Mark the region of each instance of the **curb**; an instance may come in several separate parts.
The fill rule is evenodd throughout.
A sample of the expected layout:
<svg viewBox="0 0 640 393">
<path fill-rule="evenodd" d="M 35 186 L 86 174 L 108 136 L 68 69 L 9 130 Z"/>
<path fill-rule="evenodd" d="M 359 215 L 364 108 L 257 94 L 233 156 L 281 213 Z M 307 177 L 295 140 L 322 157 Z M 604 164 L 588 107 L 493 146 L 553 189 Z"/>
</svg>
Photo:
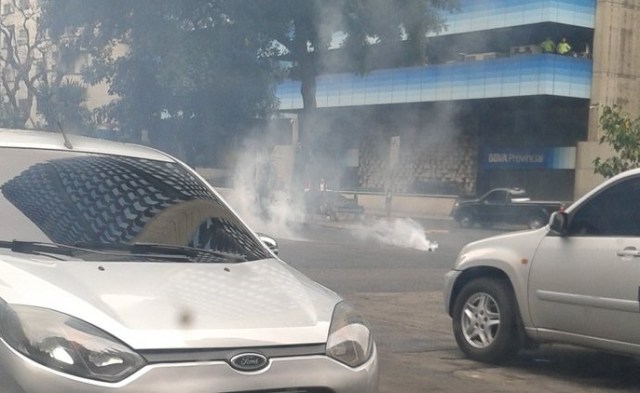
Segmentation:
<svg viewBox="0 0 640 393">
<path fill-rule="evenodd" d="M 308 217 L 308 218 L 305 222 L 309 224 L 343 229 L 356 228 L 366 224 L 387 219 L 386 215 L 365 213 L 363 220 L 359 221 L 350 220 L 334 221 L 325 216 L 316 214 Z M 418 216 L 414 215 L 394 214 L 392 212 L 391 219 L 410 219 L 418 223 L 424 227 L 430 229 L 425 232 L 447 230 L 456 222 L 451 217 L 445 216 L 430 216 L 422 215 Z"/>
</svg>

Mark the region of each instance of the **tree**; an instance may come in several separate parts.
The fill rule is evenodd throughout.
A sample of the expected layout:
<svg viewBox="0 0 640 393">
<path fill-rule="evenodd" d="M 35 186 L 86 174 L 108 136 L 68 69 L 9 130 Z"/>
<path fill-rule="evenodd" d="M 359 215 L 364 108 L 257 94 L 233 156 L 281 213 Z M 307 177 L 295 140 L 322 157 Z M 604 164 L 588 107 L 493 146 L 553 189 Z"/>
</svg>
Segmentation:
<svg viewBox="0 0 640 393">
<path fill-rule="evenodd" d="M 274 83 L 283 76 L 278 60 L 291 59 L 294 66 L 290 75 L 301 80 L 304 111 L 302 131 L 315 109 L 316 78 L 326 65 L 330 44 L 340 32 L 344 35 L 343 50 L 353 62 L 353 72 L 367 72 L 374 42 L 379 42 L 376 51 L 380 51 L 403 39 L 415 49 L 410 52 L 414 63 L 424 61 L 426 33 L 444 27 L 438 10 L 453 10 L 458 0 L 138 0 L 134 2 L 122 0 L 47 0 L 46 24 L 54 37 L 76 37 L 72 45 L 86 47 L 93 59 L 93 65 L 83 74 L 88 83 L 109 82 L 111 94 L 118 98 L 102 112 L 124 132 L 136 135 L 150 129 L 152 135 L 163 134 L 186 136 L 175 140 L 184 144 L 184 157 L 205 157 L 211 147 L 202 143 L 211 140 L 219 141 L 232 136 L 275 109 Z M 128 50 L 122 56 L 114 56 L 115 42 Z"/>
<path fill-rule="evenodd" d="M 63 127 L 66 130 L 84 130 L 84 134 L 90 134 L 92 131 L 88 125 L 92 123 L 90 111 L 86 107 L 86 87 L 81 82 L 65 79 L 60 85 L 52 85 L 45 83 L 40 84 L 38 92 L 39 110 L 49 128 Z"/>
<path fill-rule="evenodd" d="M 353 71 L 363 73 L 369 70 L 368 61 L 372 51 L 384 51 L 405 39 L 411 49 L 407 51 L 412 63 L 417 64 L 424 62 L 426 55 L 425 41 L 429 32 L 440 32 L 444 27 L 444 21 L 439 11 L 451 11 L 458 8 L 459 0 L 262 0 L 256 7 L 267 21 L 271 21 L 273 28 L 264 30 L 271 32 L 273 39 L 285 47 L 293 63 L 292 76 L 301 81 L 301 92 L 304 108 L 302 112 L 308 114 L 316 108 L 316 78 L 325 64 L 325 57 L 331 44 L 340 32 L 343 37 L 342 47 L 353 62 Z"/>
<path fill-rule="evenodd" d="M 67 71 L 65 54 L 67 53 L 64 41 L 53 41 L 46 28 L 40 21 L 42 10 L 40 4 L 44 4 L 47 0 L 35 2 L 11 0 L 3 5 L 3 16 L 0 20 L 0 80 L 0 92 L 2 99 L 0 106 L 0 125 L 15 128 L 57 128 L 66 121 L 66 117 L 76 117 L 85 110 L 80 105 L 72 108 L 67 101 L 63 117 L 60 111 L 54 123 L 49 122 L 50 118 L 40 112 L 41 107 L 58 107 L 58 94 L 51 93 L 66 90 L 64 77 Z M 75 124 L 84 129 L 85 124 Z"/>
<path fill-rule="evenodd" d="M 599 143 L 602 144 L 606 143 L 612 148 L 614 153 L 611 157 L 604 159 L 598 157 L 593 161 L 594 167 L 594 172 L 608 178 L 629 169 L 640 167 L 640 116 L 634 119 L 619 107 L 615 106 L 604 106 L 599 121 L 603 134 L 600 138 Z"/>
<path fill-rule="evenodd" d="M 139 139 L 143 131 L 148 131 L 151 141 L 157 144 L 166 141 L 161 147 L 188 159 L 193 165 L 212 160 L 214 148 L 225 144 L 237 134 L 252 128 L 257 120 L 264 118 L 275 106 L 274 79 L 279 77 L 278 66 L 269 54 L 270 43 L 253 26 L 251 1 L 158 0 L 114 1 L 92 0 L 48 0 L 46 24 L 55 37 L 73 37 L 73 46 L 86 48 L 93 60 L 83 74 L 86 82 L 94 84 L 106 80 L 114 100 L 101 111 L 106 120 L 117 125 L 122 133 Z"/>
<path fill-rule="evenodd" d="M 362 75 L 371 69 L 373 58 L 395 58 L 398 46 L 405 46 L 405 65 L 424 64 L 426 56 L 426 41 L 428 32 L 440 32 L 445 26 L 440 12 L 452 11 L 458 7 L 458 0 L 262 0 L 254 2 L 254 9 L 261 15 L 264 25 L 258 27 L 284 48 L 283 57 L 293 63 L 289 77 L 300 80 L 303 108 L 299 116 L 301 149 L 297 154 L 295 167 L 298 184 L 308 180 L 310 168 L 323 165 L 319 162 L 325 160 L 324 153 L 317 151 L 316 146 L 325 146 L 322 141 L 317 140 L 323 133 L 320 125 L 325 122 L 316 118 L 316 77 L 326 71 L 330 61 L 330 47 L 337 44 L 348 63 L 347 69 Z M 342 36 L 342 43 L 334 42 Z"/>
<path fill-rule="evenodd" d="M 3 99 L 2 111 L 3 115 L 0 119 L 4 126 L 18 127 L 35 126 L 37 121 L 34 117 L 35 112 L 34 107 L 38 84 L 47 72 L 47 60 L 52 57 L 52 43 L 48 39 L 43 29 L 39 28 L 37 21 L 41 10 L 35 5 L 31 6 L 24 2 L 12 0 L 5 5 L 7 14 L 0 19 L 0 68 L 3 72 L 0 76 L 1 91 Z"/>
</svg>

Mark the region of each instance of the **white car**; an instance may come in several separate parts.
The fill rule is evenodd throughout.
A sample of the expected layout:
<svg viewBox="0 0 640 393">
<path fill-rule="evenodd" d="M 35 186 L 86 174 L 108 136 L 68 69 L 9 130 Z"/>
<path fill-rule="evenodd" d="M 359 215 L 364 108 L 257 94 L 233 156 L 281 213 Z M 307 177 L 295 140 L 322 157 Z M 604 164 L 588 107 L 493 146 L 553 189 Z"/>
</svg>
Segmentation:
<svg viewBox="0 0 640 393">
<path fill-rule="evenodd" d="M 511 233 L 471 243 L 461 250 L 453 268 L 445 277 L 445 308 L 452 318 L 454 335 L 461 350 L 470 358 L 490 362 L 498 362 L 517 352 L 522 345 L 556 342 L 589 347 L 636 356 L 640 355 L 640 239 L 640 169 L 633 169 L 609 179 L 577 201 L 564 211 L 553 213 L 549 225 L 536 230 Z"/>
<path fill-rule="evenodd" d="M 194 171 L 171 156 L 149 148 L 71 136 L 66 141 L 61 134 L 0 129 L 0 392 L 5 393 L 181 392 L 198 393 L 235 392 L 304 392 L 308 393 L 377 392 L 378 366 L 376 347 L 366 320 L 336 294 L 311 280 L 282 261 L 233 212 L 211 186 Z"/>
</svg>

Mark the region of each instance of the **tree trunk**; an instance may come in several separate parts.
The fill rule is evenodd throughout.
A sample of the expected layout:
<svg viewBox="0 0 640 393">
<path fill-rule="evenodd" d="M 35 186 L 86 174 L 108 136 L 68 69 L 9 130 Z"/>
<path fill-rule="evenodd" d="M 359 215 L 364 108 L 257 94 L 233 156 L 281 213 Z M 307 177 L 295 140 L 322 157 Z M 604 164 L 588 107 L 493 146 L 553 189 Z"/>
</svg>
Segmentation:
<svg viewBox="0 0 640 393">
<path fill-rule="evenodd" d="M 295 29 L 294 48 L 293 56 L 298 66 L 301 85 L 301 93 L 303 101 L 303 109 L 299 114 L 299 146 L 297 146 L 294 168 L 294 181 L 297 186 L 301 186 L 308 181 L 307 166 L 309 158 L 309 152 L 311 137 L 313 118 L 317 107 L 316 96 L 316 77 L 317 73 L 316 62 L 316 53 L 313 51 L 309 51 L 308 45 L 312 36 L 311 30 L 311 22 L 306 14 L 306 18 L 302 16 L 294 20 Z"/>
</svg>

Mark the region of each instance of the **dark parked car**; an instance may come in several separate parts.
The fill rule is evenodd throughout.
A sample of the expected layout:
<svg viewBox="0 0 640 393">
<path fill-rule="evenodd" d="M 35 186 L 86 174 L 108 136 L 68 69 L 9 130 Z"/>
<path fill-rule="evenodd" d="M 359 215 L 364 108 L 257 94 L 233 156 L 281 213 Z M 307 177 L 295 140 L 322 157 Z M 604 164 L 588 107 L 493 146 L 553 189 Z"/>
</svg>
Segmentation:
<svg viewBox="0 0 640 393">
<path fill-rule="evenodd" d="M 490 191 L 478 199 L 460 200 L 455 203 L 451 213 L 452 217 L 463 227 L 471 227 L 476 224 L 486 227 L 498 224 L 508 224 L 525 225 L 530 228 L 537 228 L 547 225 L 551 212 L 562 210 L 569 203 L 558 201 L 537 201 L 531 200 L 523 189 L 517 188 L 498 188 Z"/>
<path fill-rule="evenodd" d="M 358 204 L 357 196 L 350 198 L 345 197 L 343 194 L 337 191 L 325 191 L 306 191 L 306 208 L 308 213 L 322 215 L 333 221 L 354 220 L 360 220 L 364 218 L 364 207 Z"/>
</svg>

